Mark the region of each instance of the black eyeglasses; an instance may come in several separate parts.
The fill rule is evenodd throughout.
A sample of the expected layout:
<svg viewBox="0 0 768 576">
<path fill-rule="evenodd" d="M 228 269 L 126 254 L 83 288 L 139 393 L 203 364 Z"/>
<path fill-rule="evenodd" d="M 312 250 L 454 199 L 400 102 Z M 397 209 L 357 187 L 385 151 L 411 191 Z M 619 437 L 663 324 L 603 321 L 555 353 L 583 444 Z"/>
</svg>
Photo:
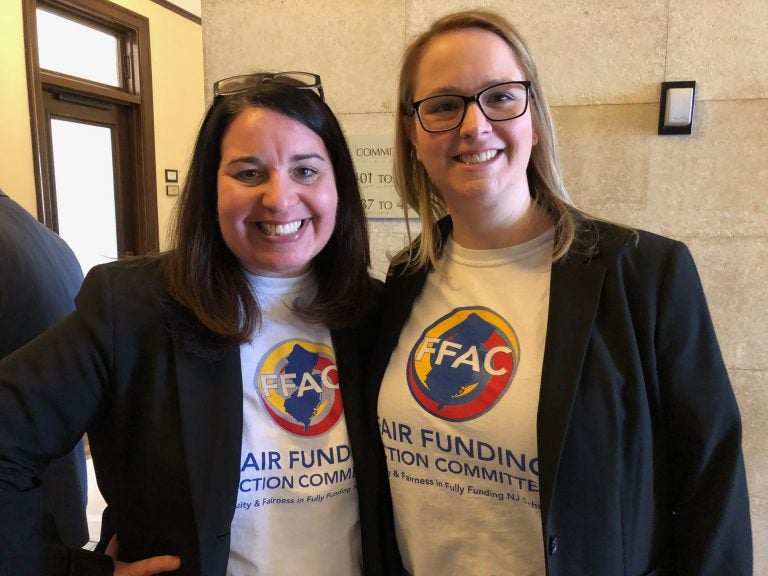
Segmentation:
<svg viewBox="0 0 768 576">
<path fill-rule="evenodd" d="M 320 76 L 313 73 L 297 71 L 275 73 L 257 73 L 245 75 L 240 75 L 216 81 L 213 87 L 214 97 L 221 96 L 226 96 L 246 91 L 251 88 L 265 83 L 274 82 L 287 85 L 299 89 L 311 89 L 324 101 L 324 94 Z"/>
<path fill-rule="evenodd" d="M 467 96 L 455 94 L 443 94 L 423 99 L 412 103 L 411 107 L 416 114 L 423 129 L 431 133 L 450 131 L 461 125 L 466 114 L 467 105 L 475 101 L 485 117 L 492 121 L 499 121 L 510 120 L 523 115 L 527 111 L 531 81 L 515 81 L 497 84 L 484 89 L 472 96 Z"/>
</svg>

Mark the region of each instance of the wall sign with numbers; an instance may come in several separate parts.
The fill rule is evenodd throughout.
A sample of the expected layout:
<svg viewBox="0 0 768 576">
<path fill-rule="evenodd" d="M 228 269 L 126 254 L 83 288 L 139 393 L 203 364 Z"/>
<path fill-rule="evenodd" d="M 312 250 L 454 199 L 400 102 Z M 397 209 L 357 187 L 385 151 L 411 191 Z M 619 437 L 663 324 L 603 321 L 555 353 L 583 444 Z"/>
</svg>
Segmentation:
<svg viewBox="0 0 768 576">
<path fill-rule="evenodd" d="M 355 167 L 358 182 L 363 198 L 367 217 L 372 218 L 403 218 L 403 209 L 393 183 L 394 139 L 393 135 L 356 135 L 347 137 L 348 143 Z"/>
</svg>

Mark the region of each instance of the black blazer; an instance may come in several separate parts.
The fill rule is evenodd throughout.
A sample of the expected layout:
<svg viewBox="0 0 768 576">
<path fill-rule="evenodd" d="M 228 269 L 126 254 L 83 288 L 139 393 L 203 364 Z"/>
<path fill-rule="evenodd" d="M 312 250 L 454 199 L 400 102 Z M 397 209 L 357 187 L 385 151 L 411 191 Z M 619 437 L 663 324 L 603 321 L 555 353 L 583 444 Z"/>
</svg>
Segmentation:
<svg viewBox="0 0 768 576">
<path fill-rule="evenodd" d="M 0 360 L 19 348 L 74 310 L 74 299 L 84 279 L 77 257 L 63 239 L 39 222 L 30 214 L 0 190 Z M 81 441 L 70 453 L 51 462 L 43 476 L 47 508 L 54 517 L 57 531 L 64 542 L 72 546 L 83 546 L 89 539 L 86 517 L 87 479 L 84 446 Z"/>
<path fill-rule="evenodd" d="M 752 554 L 749 507 L 742 452 L 740 416 L 714 332 L 700 280 L 688 249 L 681 243 L 642 231 L 635 233 L 613 225 L 583 220 L 572 251 L 552 266 L 549 313 L 538 414 L 538 437 L 543 545 L 548 576 L 752 575 Z M 379 340 L 372 363 L 373 391 L 369 395 L 369 410 L 375 416 L 378 388 L 401 330 L 426 279 L 427 271 L 405 274 L 398 268 L 390 271 L 383 296 Z M 447 218 L 439 222 L 443 239 L 448 235 L 452 222 Z M 382 498 L 387 500 L 386 479 L 382 477 Z"/>
<path fill-rule="evenodd" d="M 109 507 L 105 523 L 118 534 L 121 560 L 132 561 L 161 554 L 175 554 L 183 559 L 178 575 L 224 576 L 228 557 L 230 528 L 237 498 L 242 434 L 242 385 L 238 346 L 230 346 L 214 356 L 196 353 L 187 334 L 177 329 L 185 313 L 168 300 L 158 260 L 108 264 L 91 270 L 77 298 L 77 311 L 26 348 L 0 363 L 0 575 L 112 575 L 111 559 L 92 552 L 65 549 L 49 534 L 41 511 L 36 476 L 48 460 L 67 451 L 87 429 L 99 486 Z M 388 565 L 381 553 L 379 526 L 376 516 L 378 465 L 363 404 L 360 350 L 365 341 L 354 331 L 332 331 L 359 496 L 365 574 L 385 574 Z"/>
</svg>

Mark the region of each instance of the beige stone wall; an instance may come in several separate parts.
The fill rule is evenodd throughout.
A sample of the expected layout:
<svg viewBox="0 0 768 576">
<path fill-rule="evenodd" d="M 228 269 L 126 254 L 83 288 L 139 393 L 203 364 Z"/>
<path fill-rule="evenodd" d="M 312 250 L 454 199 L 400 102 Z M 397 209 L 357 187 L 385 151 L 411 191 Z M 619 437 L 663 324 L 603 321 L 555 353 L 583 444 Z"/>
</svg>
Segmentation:
<svg viewBox="0 0 768 576">
<path fill-rule="evenodd" d="M 576 203 L 586 211 L 683 240 L 690 246 L 700 270 L 726 361 L 742 409 L 755 545 L 755 575 L 768 576 L 768 458 L 765 410 L 768 406 L 768 348 L 764 334 L 768 321 L 768 59 L 768 4 L 763 0 L 539 0 L 492 0 L 473 4 L 495 7 L 518 25 L 535 55 L 558 129 L 567 185 Z M 405 43 L 437 16 L 472 4 L 451 0 L 202 0 L 205 72 L 206 85 L 219 78 L 256 69 L 315 71 L 323 76 L 328 101 L 350 134 L 392 134 L 398 64 Z M 696 80 L 697 88 L 694 133 L 689 136 L 657 136 L 660 82 L 668 80 Z M 404 222 L 379 220 L 370 222 L 376 274 L 384 274 L 387 254 L 404 244 Z"/>
</svg>

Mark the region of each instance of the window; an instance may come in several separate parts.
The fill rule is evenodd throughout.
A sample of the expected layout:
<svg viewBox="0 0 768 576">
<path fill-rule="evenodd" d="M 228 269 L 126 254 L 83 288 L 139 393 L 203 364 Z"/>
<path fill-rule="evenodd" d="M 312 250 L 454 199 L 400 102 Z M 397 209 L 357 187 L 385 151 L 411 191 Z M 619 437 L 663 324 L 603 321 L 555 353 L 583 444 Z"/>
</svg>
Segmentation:
<svg viewBox="0 0 768 576">
<path fill-rule="evenodd" d="M 119 55 L 118 36 L 114 33 L 102 31 L 51 12 L 42 8 L 36 8 L 37 43 L 40 68 L 98 82 L 116 87 L 120 87 L 119 72 Z"/>
</svg>

